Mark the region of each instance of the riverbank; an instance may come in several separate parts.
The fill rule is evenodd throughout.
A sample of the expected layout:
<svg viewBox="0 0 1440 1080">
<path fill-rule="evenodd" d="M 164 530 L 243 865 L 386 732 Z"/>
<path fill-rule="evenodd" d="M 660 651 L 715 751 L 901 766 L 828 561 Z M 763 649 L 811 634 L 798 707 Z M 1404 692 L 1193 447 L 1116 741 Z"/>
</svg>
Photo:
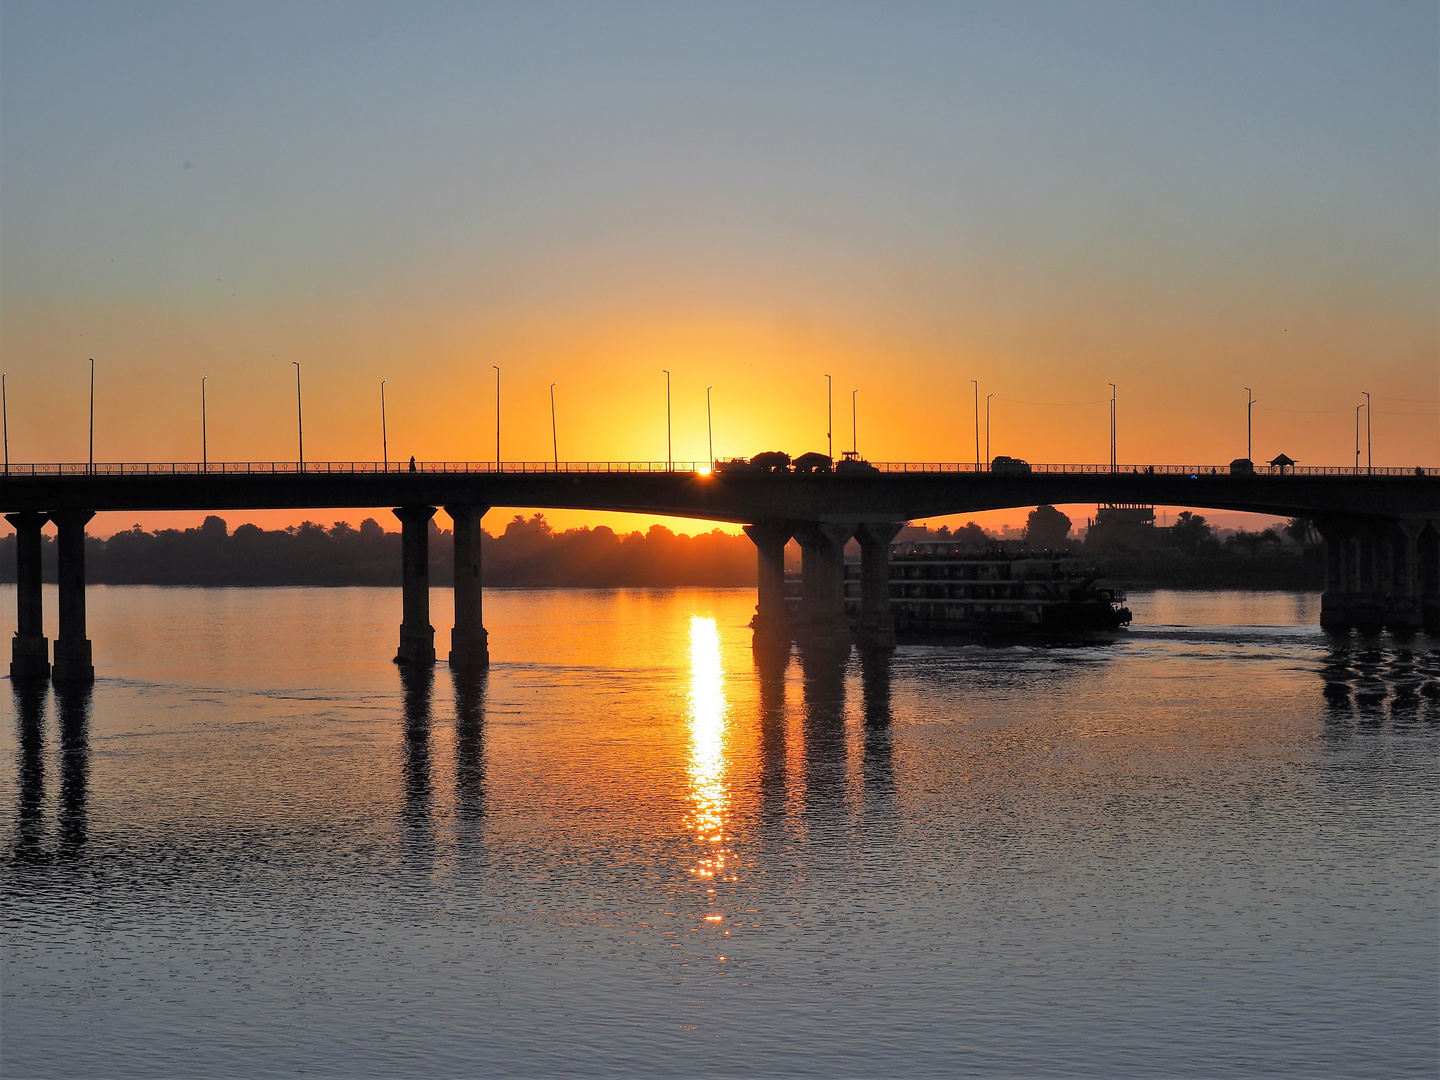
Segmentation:
<svg viewBox="0 0 1440 1080">
<path fill-rule="evenodd" d="M 231 531 L 221 518 L 211 517 L 201 528 L 147 532 L 137 529 L 86 540 L 86 577 L 91 584 L 198 586 L 202 587 L 343 586 L 399 587 L 401 569 L 400 536 L 368 518 L 358 530 L 342 523 L 328 528 L 310 522 L 293 529 L 267 531 L 245 524 Z M 500 535 L 482 535 L 482 583 L 488 587 L 754 587 L 756 580 L 755 550 L 749 538 L 716 530 L 690 537 L 656 525 L 644 533 L 618 534 L 606 527 L 553 531 L 540 514 L 528 519 L 514 518 Z M 1323 587 L 1324 567 L 1319 548 L 1267 545 L 1256 550 L 1214 544 L 1193 553 L 1176 547 L 1092 552 L 1077 544 L 1072 554 L 1109 583 L 1122 588 L 1317 590 Z M 453 555 L 449 532 L 432 523 L 430 534 L 430 581 L 446 587 L 453 582 Z M 0 538 L 0 582 L 15 581 L 15 538 Z M 42 537 L 42 577 L 50 583 L 56 580 L 56 550 L 52 537 Z M 980 546 L 993 541 L 981 533 Z"/>
</svg>

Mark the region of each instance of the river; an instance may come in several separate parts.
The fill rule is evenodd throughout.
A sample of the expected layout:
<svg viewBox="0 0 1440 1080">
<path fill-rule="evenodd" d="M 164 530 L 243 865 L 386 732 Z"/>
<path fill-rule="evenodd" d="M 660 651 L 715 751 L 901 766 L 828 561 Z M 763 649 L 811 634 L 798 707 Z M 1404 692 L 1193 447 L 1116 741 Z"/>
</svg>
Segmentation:
<svg viewBox="0 0 1440 1080">
<path fill-rule="evenodd" d="M 1332 641 L 1320 633 L 1315 594 L 1132 593 L 1135 625 L 1112 641 L 1060 647 L 903 647 L 889 660 L 755 662 L 746 625 L 755 604 L 751 590 L 487 591 L 493 667 L 485 680 L 402 676 L 391 663 L 400 615 L 398 590 L 92 588 L 88 596 L 98 678 L 92 694 L 3 691 L 0 760 L 4 969 L 0 1048 L 6 1076 L 917 1075 L 1434 1075 L 1440 1043 L 1440 802 L 1440 643 L 1426 638 Z M 448 644 L 449 595 L 433 592 L 440 655 Z M 14 586 L 0 588 L 0 610 L 14 612 Z"/>
</svg>

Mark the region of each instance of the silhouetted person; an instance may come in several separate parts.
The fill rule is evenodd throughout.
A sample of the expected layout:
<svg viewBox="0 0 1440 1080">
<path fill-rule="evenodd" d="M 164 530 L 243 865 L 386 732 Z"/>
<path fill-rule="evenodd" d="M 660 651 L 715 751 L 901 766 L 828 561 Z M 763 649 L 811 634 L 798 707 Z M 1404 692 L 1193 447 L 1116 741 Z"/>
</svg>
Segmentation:
<svg viewBox="0 0 1440 1080">
<path fill-rule="evenodd" d="M 43 816 L 45 795 L 44 784 L 44 727 L 45 705 L 48 688 L 47 683 L 29 680 L 12 683 L 18 730 L 16 826 L 14 840 L 14 857 L 19 861 L 33 861 L 42 857 Z"/>
<path fill-rule="evenodd" d="M 87 809 L 89 750 L 88 740 L 92 702 L 92 687 L 86 684 L 76 685 L 56 684 L 55 693 L 58 706 L 61 755 L 58 817 L 59 847 L 61 855 L 75 855 L 81 853 L 87 838 Z"/>
<path fill-rule="evenodd" d="M 409 460 L 409 471 L 413 473 L 417 471 L 417 466 L 415 457 L 412 455 Z"/>
</svg>

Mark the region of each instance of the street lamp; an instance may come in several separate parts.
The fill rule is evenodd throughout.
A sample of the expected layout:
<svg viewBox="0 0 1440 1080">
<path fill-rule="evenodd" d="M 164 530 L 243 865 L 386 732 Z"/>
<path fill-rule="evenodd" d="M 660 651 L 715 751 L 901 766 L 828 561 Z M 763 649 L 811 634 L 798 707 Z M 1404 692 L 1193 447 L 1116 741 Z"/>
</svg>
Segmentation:
<svg viewBox="0 0 1440 1080">
<path fill-rule="evenodd" d="M 986 403 L 986 421 L 985 430 L 986 434 L 985 443 L 986 447 L 985 460 L 988 462 L 992 460 L 991 455 L 990 428 L 990 401 L 995 395 L 994 392 L 987 394 Z"/>
<path fill-rule="evenodd" d="M 303 407 L 301 395 L 301 371 L 300 362 L 291 362 L 296 367 L 297 387 L 297 422 L 298 444 L 298 456 L 299 472 L 304 473 L 303 436 Z"/>
<path fill-rule="evenodd" d="M 971 380 L 974 390 L 974 414 L 975 436 L 975 450 L 976 472 L 978 473 L 981 469 L 980 447 L 979 436 L 979 413 L 978 380 Z"/>
<path fill-rule="evenodd" d="M 673 456 L 671 432 L 671 372 L 667 369 L 662 369 L 666 377 L 666 402 L 667 424 L 667 471 L 673 470 Z"/>
<path fill-rule="evenodd" d="M 552 448 L 555 470 L 558 471 L 558 438 L 556 429 L 555 408 L 555 397 L 554 393 L 556 382 L 550 383 L 550 401 L 552 417 Z"/>
<path fill-rule="evenodd" d="M 9 471 L 8 446 L 8 403 L 6 399 L 5 380 L 9 373 L 0 373 L 0 423 L 3 423 L 4 459 L 5 474 L 8 475 Z"/>
<path fill-rule="evenodd" d="M 501 457 L 501 449 L 500 432 L 501 428 L 500 405 L 500 369 L 498 365 L 492 365 L 495 371 L 496 379 L 496 472 L 500 471 Z"/>
<path fill-rule="evenodd" d="M 858 394 L 858 388 L 852 391 L 852 455 L 858 458 L 858 432 L 857 409 L 856 398 Z"/>
<path fill-rule="evenodd" d="M 388 433 L 386 419 L 385 385 L 388 380 L 382 379 L 380 386 L 380 392 L 382 412 L 382 459 L 384 471 L 388 473 Z"/>
<path fill-rule="evenodd" d="M 1371 437 L 1372 415 L 1371 396 L 1369 392 L 1361 392 L 1366 398 L 1366 444 L 1367 472 L 1373 476 L 1373 450 Z"/>
<path fill-rule="evenodd" d="M 1253 428 L 1252 421 L 1252 416 L 1253 404 L 1256 404 L 1251 388 L 1245 387 L 1247 391 L 1247 453 L 1246 458 L 1253 466 L 1252 435 Z"/>
<path fill-rule="evenodd" d="M 1110 401 L 1110 464 L 1112 473 L 1117 471 L 1117 388 L 1115 383 L 1108 384 L 1113 392 Z"/>
<path fill-rule="evenodd" d="M 706 391 L 707 417 L 707 429 L 710 463 L 712 470 L 715 464 L 715 460 L 713 450 L 713 424 L 711 406 L 711 391 L 714 386 L 707 386 Z"/>
<path fill-rule="evenodd" d="M 206 407 L 206 383 L 209 377 L 205 375 L 202 379 L 202 471 L 208 472 L 208 437 Z"/>
<path fill-rule="evenodd" d="M 826 374 L 827 384 L 827 453 L 833 462 L 833 381 L 831 375 Z"/>
<path fill-rule="evenodd" d="M 93 451 L 94 437 L 94 359 L 90 357 L 90 397 L 89 420 L 89 451 L 88 472 L 94 473 L 94 456 Z"/>
<path fill-rule="evenodd" d="M 1366 406 L 1362 404 L 1356 406 L 1355 437 L 1355 465 L 1354 470 L 1356 475 L 1359 475 L 1360 452 L 1360 413 Z"/>
</svg>

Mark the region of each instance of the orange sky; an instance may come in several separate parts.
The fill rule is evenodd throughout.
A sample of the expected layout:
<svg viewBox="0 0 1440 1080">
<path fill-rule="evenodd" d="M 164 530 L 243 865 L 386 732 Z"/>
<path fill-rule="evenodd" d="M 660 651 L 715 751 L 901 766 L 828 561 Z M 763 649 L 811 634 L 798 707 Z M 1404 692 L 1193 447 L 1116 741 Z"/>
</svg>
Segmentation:
<svg viewBox="0 0 1440 1080">
<path fill-rule="evenodd" d="M 1433 10 L 1167 9 L 1146 21 L 1103 3 L 1081 17 L 1060 5 L 1044 20 L 1015 18 L 1005 6 L 964 5 L 897 23 L 846 10 L 821 28 L 800 17 L 639 20 L 619 11 L 561 26 L 520 13 L 400 17 L 399 9 L 358 14 L 343 40 L 310 15 L 202 9 L 181 20 L 145 11 L 80 21 L 9 7 L 0 46 L 0 328 L 12 461 L 85 460 L 89 357 L 96 357 L 95 457 L 104 461 L 199 460 L 201 376 L 208 380 L 210 460 L 295 459 L 294 360 L 303 364 L 307 459 L 380 459 L 379 380 L 387 379 L 390 457 L 486 461 L 494 456 L 494 363 L 502 367 L 503 454 L 508 461 L 550 458 L 549 383 L 554 382 L 561 459 L 665 459 L 665 368 L 671 369 L 674 458 L 706 457 L 705 387 L 712 385 L 715 454 L 826 448 L 826 372 L 834 376 L 834 450 L 851 446 L 850 391 L 859 389 L 859 451 L 877 462 L 975 459 L 973 378 L 990 401 L 989 451 L 1046 463 L 1108 460 L 1108 382 L 1118 384 L 1121 463 L 1224 463 L 1245 453 L 1245 386 L 1255 390 L 1254 455 L 1333 465 L 1354 463 L 1355 407 L 1370 390 L 1375 464 L 1440 466 L 1439 105 Z M 562 526 L 605 516 L 550 514 Z"/>
</svg>

